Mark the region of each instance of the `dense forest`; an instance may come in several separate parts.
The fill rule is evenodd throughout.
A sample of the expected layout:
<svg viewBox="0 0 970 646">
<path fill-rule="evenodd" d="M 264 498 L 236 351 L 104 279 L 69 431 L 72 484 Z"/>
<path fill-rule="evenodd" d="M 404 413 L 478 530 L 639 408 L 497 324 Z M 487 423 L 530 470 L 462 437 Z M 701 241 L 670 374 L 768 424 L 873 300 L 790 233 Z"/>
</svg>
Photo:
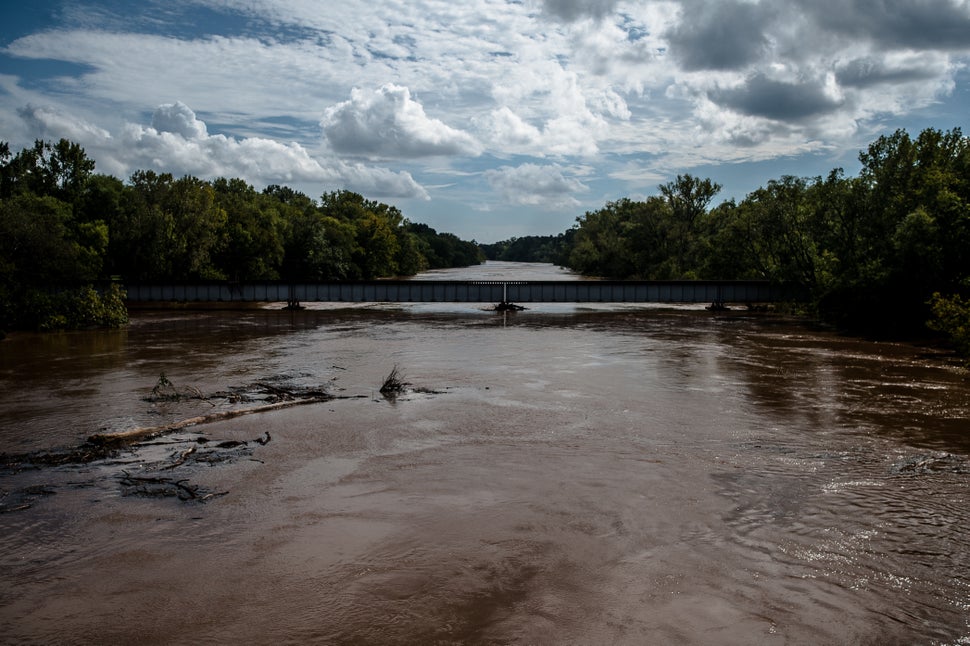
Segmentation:
<svg viewBox="0 0 970 646">
<path fill-rule="evenodd" d="M 576 231 L 574 228 L 557 235 L 516 237 L 508 240 L 489 244 L 481 244 L 480 246 L 486 258 L 490 260 L 517 262 L 529 262 L 550 263 L 562 266 L 569 265 L 568 257 Z"/>
<path fill-rule="evenodd" d="M 141 170 L 125 181 L 93 172 L 95 164 L 78 145 L 63 139 L 55 143 L 39 141 L 14 156 L 7 143 L 0 142 L 0 328 L 53 328 L 123 323 L 126 314 L 119 289 L 99 293 L 86 285 L 101 281 L 227 279 L 335 280 L 411 275 L 425 269 L 473 265 L 485 258 L 561 264 L 587 275 L 623 279 L 762 279 L 805 286 L 812 295 L 813 314 L 853 330 L 907 335 L 930 327 L 949 334 L 958 348 L 970 354 L 970 171 L 970 140 L 959 130 L 926 129 L 914 138 L 902 130 L 879 138 L 860 154 L 861 169 L 854 178 L 835 168 L 824 178 L 780 177 L 737 201 L 712 205 L 721 188 L 716 182 L 684 174 L 659 187 L 659 193 L 643 200 L 619 199 L 578 217 L 575 226 L 558 235 L 528 236 L 482 246 L 407 220 L 397 208 L 345 190 L 329 193 L 316 200 L 282 185 L 258 191 L 241 179 L 204 180 Z"/>
<path fill-rule="evenodd" d="M 260 192 L 243 180 L 222 178 L 210 181 L 145 170 L 136 171 L 127 182 L 94 172 L 95 163 L 79 145 L 63 139 L 55 143 L 40 141 L 14 155 L 8 144 L 0 141 L 0 329 L 23 328 L 49 329 L 123 323 L 126 315 L 119 288 L 102 293 L 84 285 L 111 278 L 121 283 L 136 280 L 342 280 L 410 275 L 428 269 L 478 264 L 485 259 L 477 244 L 406 219 L 396 207 L 370 200 L 349 191 L 331 192 L 316 200 L 285 186 L 273 185 Z"/>
<path fill-rule="evenodd" d="M 710 207 L 721 187 L 712 180 L 683 175 L 659 187 L 659 194 L 640 201 L 620 199 L 579 217 L 575 226 L 563 235 L 515 239 L 483 247 L 490 259 L 552 261 L 587 275 L 626 279 L 762 279 L 805 286 L 812 293 L 814 313 L 844 327 L 867 332 L 910 334 L 924 330 L 928 320 L 970 351 L 970 320 L 964 300 L 970 287 L 970 141 L 957 129 L 946 132 L 928 128 L 914 138 L 902 130 L 876 140 L 860 155 L 861 171 L 853 178 L 836 168 L 823 178 L 781 177 L 754 191 L 738 203 L 732 200 Z"/>
</svg>

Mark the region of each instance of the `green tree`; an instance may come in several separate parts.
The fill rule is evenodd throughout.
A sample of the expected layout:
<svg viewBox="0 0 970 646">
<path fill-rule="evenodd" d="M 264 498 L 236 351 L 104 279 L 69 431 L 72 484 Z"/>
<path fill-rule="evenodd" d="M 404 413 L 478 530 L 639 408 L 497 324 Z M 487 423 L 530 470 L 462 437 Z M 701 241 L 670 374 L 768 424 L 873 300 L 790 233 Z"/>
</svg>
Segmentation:
<svg viewBox="0 0 970 646">
<path fill-rule="evenodd" d="M 139 170 L 131 175 L 128 186 L 124 192 L 121 210 L 116 220 L 111 223 L 109 249 L 113 272 L 121 275 L 127 280 L 162 280 L 175 278 L 174 260 L 170 243 L 175 234 L 174 216 L 166 209 L 167 196 L 174 181 L 173 175 L 166 173 L 158 174 L 151 170 Z"/>
<path fill-rule="evenodd" d="M 327 216 L 349 224 L 354 228 L 355 233 L 351 256 L 353 260 L 354 277 L 368 279 L 379 277 L 394 276 L 399 274 L 398 256 L 401 250 L 398 233 L 404 223 L 403 214 L 395 207 L 366 199 L 361 195 L 348 191 L 338 191 L 322 195 L 321 201 L 321 212 Z"/>
<path fill-rule="evenodd" d="M 170 219 L 171 225 L 168 252 L 172 259 L 172 277 L 178 279 L 217 279 L 227 277 L 215 266 L 214 257 L 223 245 L 227 223 L 227 213 L 216 200 L 216 192 L 209 183 L 191 176 L 185 176 L 172 183 L 163 200 L 162 207 Z"/>
<path fill-rule="evenodd" d="M 264 190 L 264 194 L 276 200 L 279 213 L 284 223 L 284 257 L 281 269 L 281 277 L 290 281 L 309 280 L 339 280 L 348 278 L 353 272 L 352 254 L 355 246 L 353 225 L 324 215 L 311 198 L 290 188 L 273 185 Z"/>
<path fill-rule="evenodd" d="M 0 201 L 0 256 L 3 260 L 3 280 L 9 287 L 26 286 L 64 285 L 95 279 L 99 268 L 87 263 L 88 255 L 83 253 L 80 245 L 72 236 L 72 217 L 70 205 L 56 198 L 25 193 Z"/>
<path fill-rule="evenodd" d="M 400 244 L 391 222 L 386 216 L 373 212 L 369 212 L 354 222 L 356 233 L 355 238 L 357 253 L 355 259 L 355 263 L 364 279 L 372 279 L 377 277 L 398 275 L 399 269 L 397 262 L 397 257 L 400 250 Z"/>
<path fill-rule="evenodd" d="M 692 273 L 691 268 L 697 266 L 697 259 L 690 256 L 695 242 L 695 230 L 698 220 L 706 213 L 707 207 L 722 187 L 709 179 L 701 179 L 687 174 L 677 176 L 676 180 L 660 186 L 661 195 L 668 201 L 673 218 L 671 230 L 675 242 L 674 269 L 672 273 L 684 276 Z"/>
<path fill-rule="evenodd" d="M 930 313 L 927 303 L 934 292 L 954 293 L 960 291 L 962 283 L 970 274 L 970 189 L 967 172 L 970 167 L 970 144 L 958 128 L 945 132 L 927 128 L 914 139 L 903 130 L 879 138 L 859 155 L 862 166 L 858 179 L 853 184 L 853 207 L 851 212 L 856 236 L 844 236 L 855 245 L 853 262 L 843 262 L 828 300 L 823 309 L 838 313 L 841 319 L 852 325 L 909 330 L 920 329 Z"/>
<path fill-rule="evenodd" d="M 929 304 L 932 317 L 926 325 L 931 329 L 944 333 L 949 339 L 957 353 L 966 358 L 970 358 L 970 301 L 966 300 L 959 295 L 954 295 L 946 297 L 937 292 L 931 296 Z"/>
<path fill-rule="evenodd" d="M 88 178 L 95 168 L 95 162 L 87 157 L 85 151 L 81 146 L 66 139 L 61 139 L 55 143 L 37 140 L 32 148 L 25 148 L 11 160 L 4 163 L 4 170 L 0 177 L 0 198 L 6 198 L 19 193 L 30 193 L 42 196 L 51 196 L 72 204 L 80 194 Z M 10 156 L 9 146 L 5 144 L 5 158 Z"/>
<path fill-rule="evenodd" d="M 677 255 L 680 251 L 681 240 L 677 239 L 677 224 L 668 200 L 656 196 L 652 196 L 643 201 L 621 201 L 623 226 L 632 263 L 632 268 L 629 274 L 623 277 L 658 280 L 680 278 L 683 270 Z"/>
<path fill-rule="evenodd" d="M 261 194 L 243 180 L 219 178 L 213 182 L 216 198 L 216 203 L 225 214 L 225 235 L 219 254 L 219 267 L 224 275 L 234 280 L 278 279 L 285 252 L 285 225 L 278 208 L 279 201 L 270 195 Z"/>
<path fill-rule="evenodd" d="M 738 208 L 738 215 L 744 229 L 747 249 L 760 275 L 765 278 L 781 282 L 793 282 L 813 288 L 816 283 L 816 265 L 817 251 L 811 231 L 812 210 L 808 195 L 808 179 L 786 176 L 781 179 L 770 181 L 767 186 L 759 189 L 748 195 Z"/>
<path fill-rule="evenodd" d="M 587 213 L 577 219 L 577 230 L 572 250 L 569 257 L 569 267 L 587 275 L 596 275 L 614 278 L 625 278 L 636 273 L 627 237 L 630 226 L 629 213 L 633 202 L 625 198 L 614 202 L 608 202 L 605 207 L 597 211 Z"/>
<path fill-rule="evenodd" d="M 124 209 L 126 201 L 126 188 L 121 180 L 108 175 L 96 174 L 89 177 L 75 207 L 75 220 L 79 226 L 94 226 L 103 229 L 106 243 L 104 254 L 103 272 L 109 275 L 120 275 L 122 271 L 118 264 L 118 244 L 112 244 L 112 239 L 122 232 L 124 225 Z"/>
</svg>

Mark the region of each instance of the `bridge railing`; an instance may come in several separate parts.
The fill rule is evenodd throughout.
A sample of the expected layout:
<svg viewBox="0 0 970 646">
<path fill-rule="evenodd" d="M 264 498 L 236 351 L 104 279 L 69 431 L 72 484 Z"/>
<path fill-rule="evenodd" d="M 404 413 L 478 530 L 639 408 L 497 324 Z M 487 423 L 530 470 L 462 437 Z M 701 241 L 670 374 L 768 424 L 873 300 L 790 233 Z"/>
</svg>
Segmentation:
<svg viewBox="0 0 970 646">
<path fill-rule="evenodd" d="M 476 302 L 482 303 L 593 302 L 641 303 L 654 302 L 681 303 L 758 303 L 804 299 L 800 290 L 763 281 L 500 281 L 494 280 L 464 281 L 379 280 L 375 281 L 303 282 L 265 281 L 238 283 L 226 281 L 169 283 L 130 282 L 125 284 L 128 300 L 136 302 L 166 301 L 171 302 Z"/>
</svg>

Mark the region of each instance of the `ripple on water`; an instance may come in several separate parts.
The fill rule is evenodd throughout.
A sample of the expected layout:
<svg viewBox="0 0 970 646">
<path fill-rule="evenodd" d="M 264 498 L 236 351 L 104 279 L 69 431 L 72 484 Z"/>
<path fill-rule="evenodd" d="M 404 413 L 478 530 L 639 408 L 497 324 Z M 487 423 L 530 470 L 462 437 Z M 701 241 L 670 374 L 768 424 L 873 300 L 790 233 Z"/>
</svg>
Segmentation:
<svg viewBox="0 0 970 646">
<path fill-rule="evenodd" d="M 91 470 L 86 489 L 56 484 L 54 496 L 39 494 L 27 512 L 0 514 L 0 592 L 6 604 L 0 622 L 28 641 L 108 641 L 302 643 L 701 643 L 715 637 L 726 643 L 757 643 L 769 636 L 792 643 L 953 642 L 966 635 L 970 562 L 965 423 L 970 392 L 961 376 L 906 347 L 840 338 L 776 320 L 715 320 L 706 313 L 601 307 L 502 316 L 444 308 L 369 308 L 148 317 L 90 357 L 69 345 L 25 358 L 22 380 L 3 370 L 2 433 L 48 447 L 102 425 L 119 426 L 152 414 L 140 398 L 163 371 L 185 384 L 218 390 L 274 376 L 364 397 L 220 423 L 218 432 L 246 439 L 272 430 L 273 442 L 247 461 L 193 472 L 232 492 L 201 508 L 172 501 L 119 497 L 117 480 Z M 388 402 L 372 394 L 396 362 L 412 382 L 440 393 Z M 167 415 L 191 415 L 194 410 L 176 405 Z M 33 416 L 25 427 L 9 421 L 16 415 Z M 76 372 L 68 379 L 57 376 L 65 364 Z M 50 485 L 45 476 L 23 484 Z M 21 488 L 4 477 L 4 491 Z"/>
</svg>

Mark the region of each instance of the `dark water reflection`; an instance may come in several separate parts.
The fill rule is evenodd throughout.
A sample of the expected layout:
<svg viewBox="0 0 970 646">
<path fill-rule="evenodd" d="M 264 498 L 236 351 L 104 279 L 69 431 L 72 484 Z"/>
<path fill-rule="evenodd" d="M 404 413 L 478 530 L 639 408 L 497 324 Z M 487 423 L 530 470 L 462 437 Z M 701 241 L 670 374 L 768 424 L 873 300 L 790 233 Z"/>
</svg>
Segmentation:
<svg viewBox="0 0 970 646">
<path fill-rule="evenodd" d="M 173 381 L 211 392 L 258 381 L 325 387 L 346 398 L 196 427 L 165 439 L 182 442 L 123 452 L 110 462 L 0 473 L 0 642 L 9 643 L 645 644 L 954 644 L 970 642 L 970 448 L 967 374 L 944 355 L 912 346 L 846 339 L 790 321 L 742 314 L 715 317 L 700 309 L 547 306 L 503 316 L 471 306 L 383 306 L 280 311 L 138 313 L 127 331 L 13 337 L 0 344 L 0 452 L 20 452 L 75 444 L 97 429 L 117 430 L 181 419 L 226 405 L 194 401 L 154 405 L 142 400 L 163 371 Z M 171 474 L 225 495 L 202 504 L 122 495 L 121 473 Z M 214 440 L 248 440 L 269 431 L 274 440 L 226 462 L 161 470 L 202 432 Z M 395 363 L 418 390 L 389 402 L 375 391 Z"/>
</svg>

